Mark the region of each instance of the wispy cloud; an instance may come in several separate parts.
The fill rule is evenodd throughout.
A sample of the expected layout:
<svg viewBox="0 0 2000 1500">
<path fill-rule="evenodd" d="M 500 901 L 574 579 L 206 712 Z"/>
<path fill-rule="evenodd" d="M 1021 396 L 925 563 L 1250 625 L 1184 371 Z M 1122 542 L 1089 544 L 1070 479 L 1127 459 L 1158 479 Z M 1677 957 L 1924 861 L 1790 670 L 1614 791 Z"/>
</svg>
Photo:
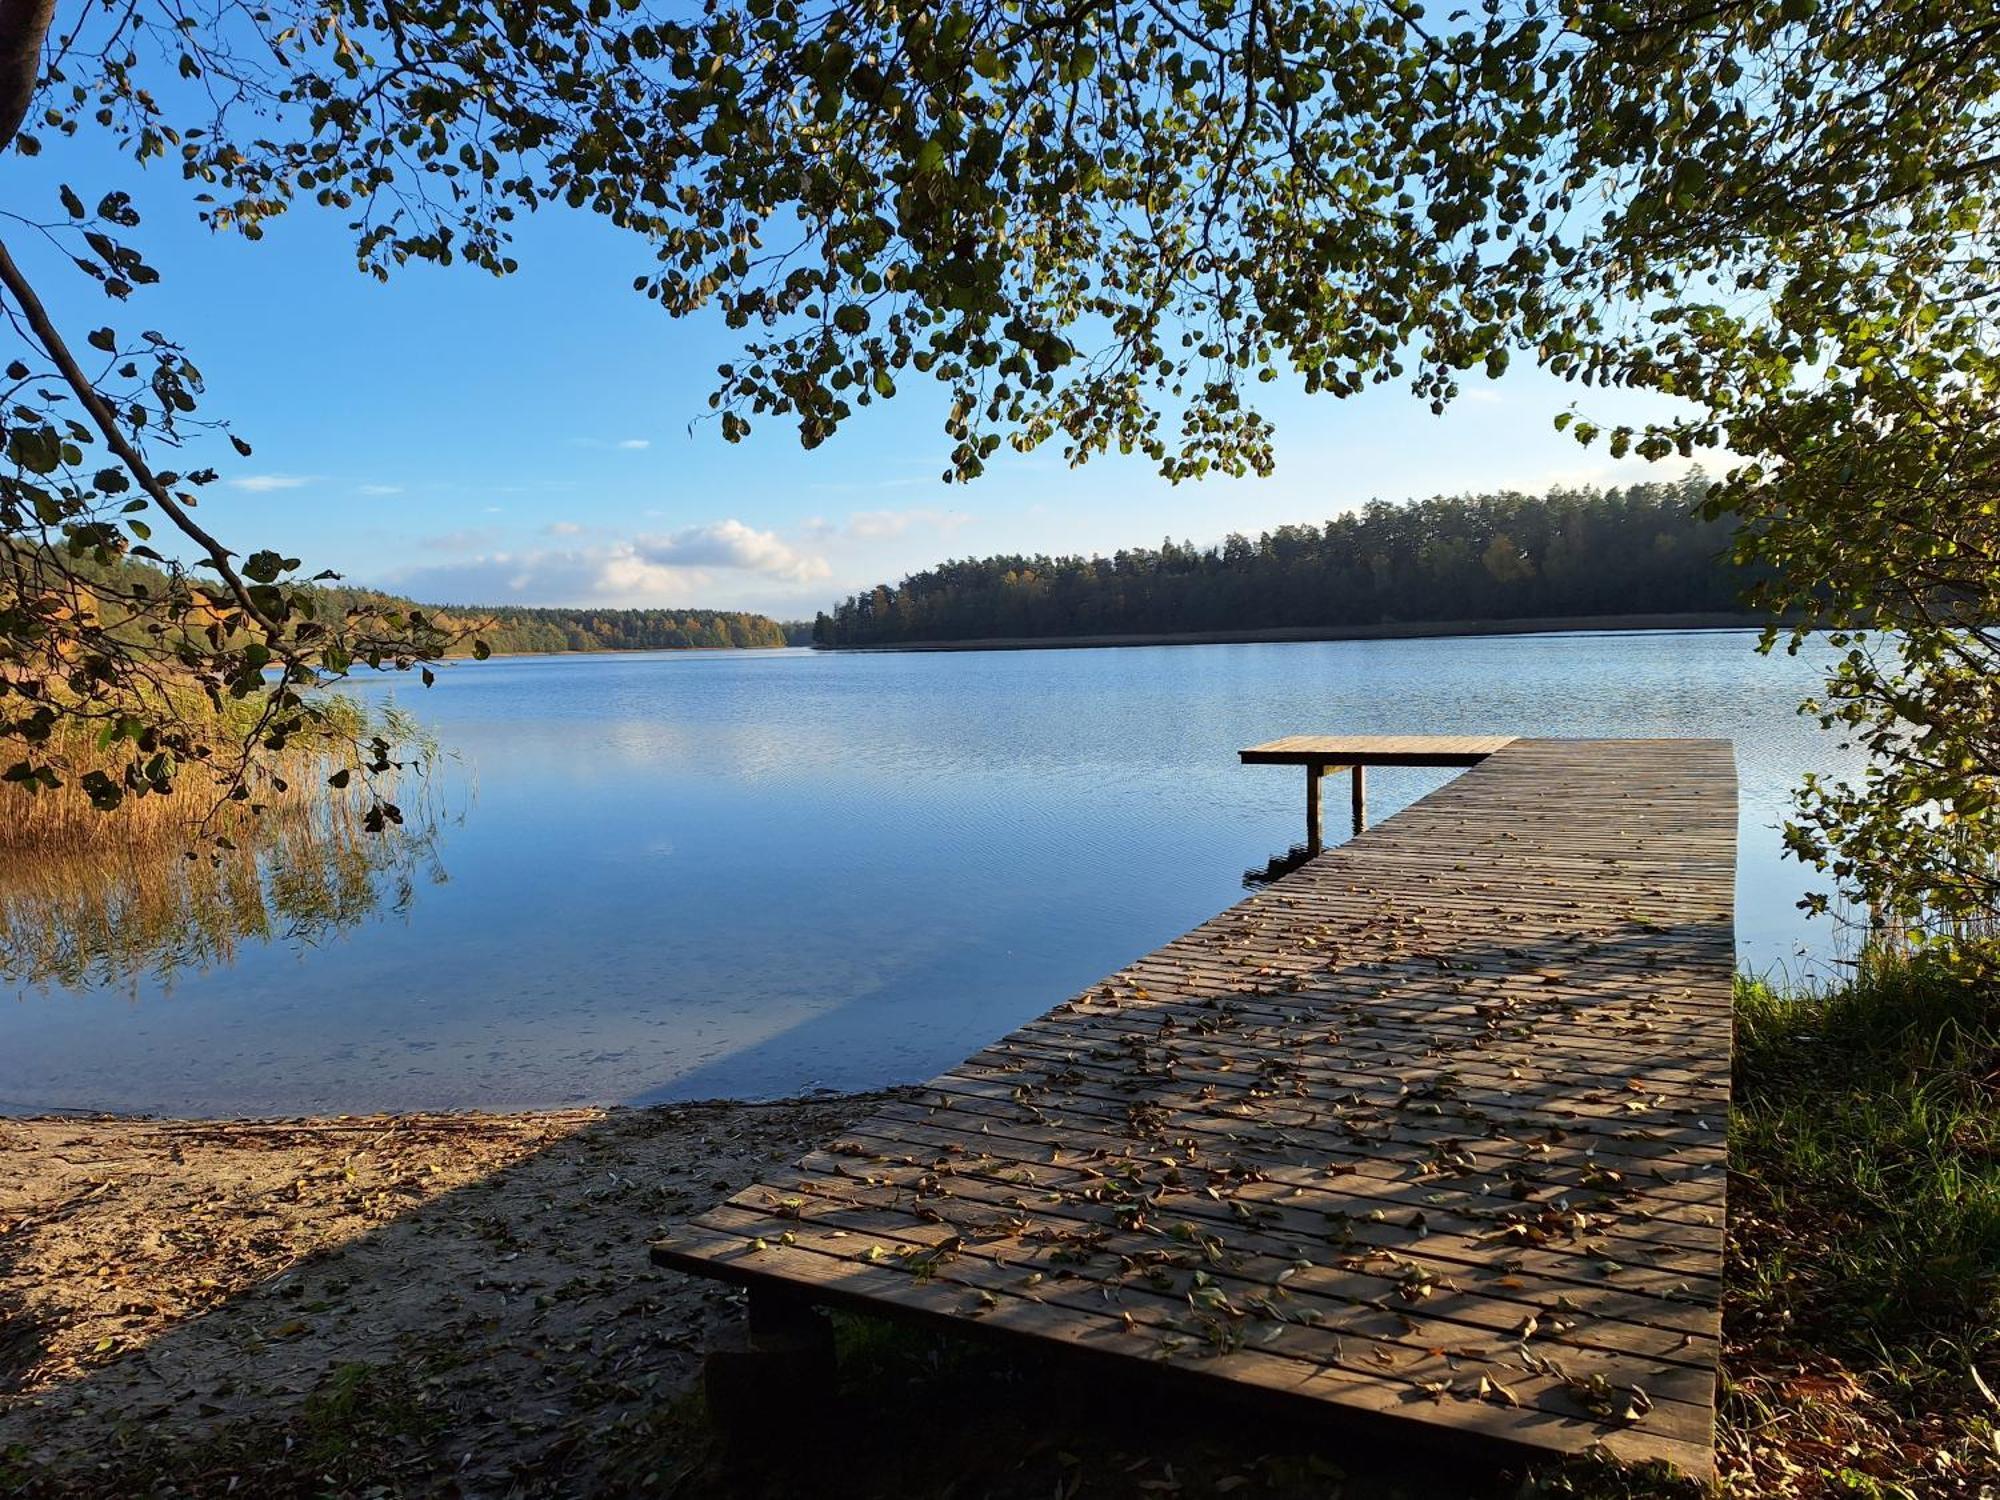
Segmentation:
<svg viewBox="0 0 2000 1500">
<path fill-rule="evenodd" d="M 586 528 L 577 523 L 566 521 L 557 521 L 550 523 L 543 528 L 544 534 L 552 536 L 573 536 L 582 534 Z"/>
<path fill-rule="evenodd" d="M 858 540 L 882 540 L 900 536 L 914 528 L 933 528 L 941 532 L 948 533 L 970 523 L 973 518 L 969 514 L 926 507 L 915 507 L 901 510 L 874 510 L 853 513 L 849 518 L 845 533 Z"/>
<path fill-rule="evenodd" d="M 629 451 L 636 451 L 648 449 L 651 445 L 651 440 L 642 438 L 626 438 L 618 441 L 615 446 L 619 449 Z"/>
<path fill-rule="evenodd" d="M 662 535 L 637 537 L 601 546 L 488 551 L 405 571 L 390 581 L 398 590 L 429 602 L 468 604 L 533 603 L 655 607 L 741 599 L 748 592 L 775 597 L 806 589 L 832 575 L 826 559 L 731 518 Z M 479 533 L 452 533 L 426 540 L 433 550 L 450 550 Z M 553 535 L 568 535 L 586 528 L 559 522 L 544 528 Z"/>
<path fill-rule="evenodd" d="M 641 451 L 651 448 L 651 438 L 631 437 L 612 440 L 596 437 L 576 437 L 568 440 L 573 447 L 595 450 Z"/>
<path fill-rule="evenodd" d="M 299 488 L 314 482 L 314 476 L 267 473 L 236 476 L 225 480 L 229 486 L 253 493 L 265 493 Z"/>
<path fill-rule="evenodd" d="M 475 552 L 491 543 L 495 534 L 489 530 L 477 528 L 468 528 L 455 531 L 421 538 L 420 545 L 429 550 L 453 553 L 464 553 Z"/>
<path fill-rule="evenodd" d="M 672 568 L 707 567 L 740 570 L 803 583 L 830 575 L 831 569 L 823 557 L 800 552 L 771 531 L 758 531 L 737 520 L 731 519 L 683 529 L 662 537 L 638 537 L 630 545 L 633 556 L 651 566 Z"/>
<path fill-rule="evenodd" d="M 357 493 L 365 496 L 376 497 L 393 496 L 404 492 L 404 486 L 392 484 L 374 483 L 365 483 L 357 486 Z"/>
</svg>

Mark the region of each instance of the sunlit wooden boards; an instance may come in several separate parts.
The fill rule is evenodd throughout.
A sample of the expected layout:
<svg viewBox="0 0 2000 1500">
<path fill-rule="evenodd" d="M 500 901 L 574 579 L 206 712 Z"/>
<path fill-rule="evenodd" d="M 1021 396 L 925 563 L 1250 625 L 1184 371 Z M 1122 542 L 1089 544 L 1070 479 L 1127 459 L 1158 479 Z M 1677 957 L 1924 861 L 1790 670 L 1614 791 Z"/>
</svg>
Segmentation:
<svg viewBox="0 0 2000 1500">
<path fill-rule="evenodd" d="M 1736 810 L 1733 757 L 1726 741 L 1512 741 L 1437 792 L 1031 1022 L 803 1161 L 673 1232 L 653 1249 L 660 1263 L 837 1305 L 940 1322 L 1097 1358 L 1107 1371 L 1228 1385 L 1249 1396 L 1519 1450 L 1604 1450 L 1710 1473 L 1725 1207 Z"/>
<path fill-rule="evenodd" d="M 1471 766 L 1513 742 L 1510 736 L 1429 736 L 1291 735 L 1239 751 L 1242 764 L 1421 766 Z"/>
</svg>

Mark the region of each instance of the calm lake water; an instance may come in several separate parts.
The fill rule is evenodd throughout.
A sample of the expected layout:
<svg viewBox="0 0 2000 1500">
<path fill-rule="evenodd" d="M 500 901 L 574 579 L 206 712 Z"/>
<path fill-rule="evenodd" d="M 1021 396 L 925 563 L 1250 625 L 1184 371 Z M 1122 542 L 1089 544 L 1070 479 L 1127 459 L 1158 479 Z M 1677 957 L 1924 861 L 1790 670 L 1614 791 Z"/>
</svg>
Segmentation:
<svg viewBox="0 0 2000 1500">
<path fill-rule="evenodd" d="M 186 944 L 171 978 L 99 961 L 93 981 L 22 983 L 0 1014 L 0 1109 L 84 1108 L 170 1113 L 253 1114 L 769 1095 L 920 1079 L 1241 897 L 1243 875 L 1301 837 L 1301 773 L 1237 765 L 1235 749 L 1283 733 L 1315 731 L 1727 736 L 1735 742 L 1743 796 L 1739 939 L 1746 967 L 1798 971 L 1830 958 L 1838 937 L 1794 910 L 1808 875 L 1782 858 L 1774 828 L 1798 772 L 1840 764 L 1831 740 L 1792 711 L 1817 678 L 1810 661 L 1756 656 L 1748 633 L 1703 632 L 951 654 L 659 653 L 501 660 L 451 669 L 429 693 L 405 682 L 393 691 L 461 760 L 438 779 L 447 818 L 433 846 L 373 885 L 335 877 L 339 922 L 275 920 L 221 947 Z M 1451 773 L 1371 771 L 1371 813 L 1383 818 Z"/>
</svg>

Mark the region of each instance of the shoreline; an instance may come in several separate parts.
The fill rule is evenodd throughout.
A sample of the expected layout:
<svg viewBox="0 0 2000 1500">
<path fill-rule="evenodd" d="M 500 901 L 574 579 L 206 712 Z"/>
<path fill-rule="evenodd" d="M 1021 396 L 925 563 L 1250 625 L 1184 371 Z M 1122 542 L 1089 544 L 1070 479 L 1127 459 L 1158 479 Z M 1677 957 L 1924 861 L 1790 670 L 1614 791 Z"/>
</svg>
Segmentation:
<svg viewBox="0 0 2000 1500">
<path fill-rule="evenodd" d="M 644 647 L 492 652 L 486 660 L 524 660 L 561 657 L 602 657 L 641 654 L 733 653 L 796 650 L 835 653 L 1075 649 L 1455 638 L 1609 632 L 1754 630 L 1789 622 L 1746 612 L 1713 611 L 1667 613 L 1385 622 L 1373 625 L 1273 627 L 1181 632 L 1134 632 L 1071 636 L 982 637 L 869 645 L 823 646 L 818 644 L 744 647 Z M 467 654 L 444 658 L 447 665 L 475 660 Z"/>
<path fill-rule="evenodd" d="M 469 652 L 438 658 L 441 664 L 476 663 L 483 661 L 522 660 L 565 657 L 608 657 L 643 654 L 664 654 L 668 655 L 742 653 L 816 649 L 810 646 L 796 647 L 785 643 L 774 646 L 703 646 L 681 647 L 651 646 L 635 647 L 571 648 L 546 651 L 494 651 L 484 658 L 478 658 Z"/>
<path fill-rule="evenodd" d="M 21 1111 L 0 1106 L 0 1138 L 9 1127 L 35 1125 L 122 1126 L 164 1129 L 189 1128 L 220 1132 L 283 1127 L 301 1129 L 374 1127 L 417 1124 L 433 1125 L 538 1122 L 583 1117 L 602 1118 L 672 1111 L 740 1110 L 799 1108 L 882 1098 L 918 1085 L 885 1083 L 873 1088 L 850 1091 L 831 1090 L 772 1096 L 721 1096 L 647 1103 L 588 1102 L 495 1109 L 475 1105 L 433 1108 L 418 1107 L 288 1114 L 187 1114 L 40 1105 Z"/>
<path fill-rule="evenodd" d="M 1278 627 L 1257 629 L 1180 632 L 1137 632 L 1083 636 L 993 637 L 848 646 L 814 646 L 809 649 L 832 652 L 928 652 L 1058 649 L 1390 640 L 1636 631 L 1756 630 L 1774 622 L 1767 616 L 1736 612 L 1687 612 L 1683 613 L 1521 618 L 1517 619 L 1389 622 L 1375 625 Z"/>
</svg>

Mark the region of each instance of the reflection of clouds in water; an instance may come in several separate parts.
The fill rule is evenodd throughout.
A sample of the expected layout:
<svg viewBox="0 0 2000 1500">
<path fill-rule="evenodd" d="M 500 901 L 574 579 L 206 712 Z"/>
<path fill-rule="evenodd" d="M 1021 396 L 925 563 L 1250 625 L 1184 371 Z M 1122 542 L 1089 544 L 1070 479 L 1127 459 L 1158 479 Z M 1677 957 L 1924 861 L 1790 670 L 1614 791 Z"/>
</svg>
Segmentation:
<svg viewBox="0 0 2000 1500">
<path fill-rule="evenodd" d="M 1818 678 L 1811 660 L 1757 657 L 1749 633 L 1508 638 L 962 654 L 654 653 L 493 661 L 445 672 L 436 690 L 399 696 L 465 763 L 442 776 L 480 780 L 479 815 L 449 833 L 453 883 L 427 892 L 413 917 L 310 952 L 246 942 L 231 964 L 180 979 L 171 1007 L 145 1003 L 112 1016 L 76 996 L 0 1014 L 0 1097 L 183 1111 L 524 1104 L 856 1086 L 927 1075 L 1240 898 L 1242 873 L 1299 837 L 1298 776 L 1236 764 L 1236 749 L 1282 733 L 1318 730 L 1732 737 L 1745 805 L 1739 932 L 1746 961 L 1760 966 L 1815 938 L 1792 908 L 1808 877 L 1779 858 L 1774 826 L 1799 772 L 1838 765 L 1832 739 L 1792 711 Z M 1443 781 L 1448 773 L 1384 769 L 1369 779 L 1378 820 Z"/>
</svg>

